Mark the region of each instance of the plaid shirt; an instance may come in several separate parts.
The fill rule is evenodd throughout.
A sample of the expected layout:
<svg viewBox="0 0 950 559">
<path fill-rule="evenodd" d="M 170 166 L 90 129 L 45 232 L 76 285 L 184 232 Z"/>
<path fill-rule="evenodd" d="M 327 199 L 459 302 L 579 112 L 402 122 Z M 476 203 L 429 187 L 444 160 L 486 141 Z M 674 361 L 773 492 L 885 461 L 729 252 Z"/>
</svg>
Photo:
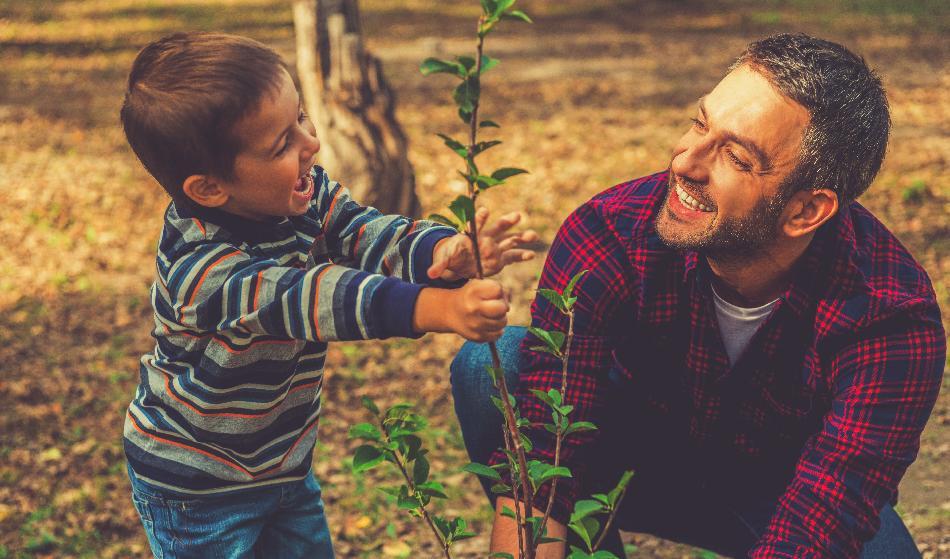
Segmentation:
<svg viewBox="0 0 950 559">
<path fill-rule="evenodd" d="M 630 449 L 614 449 L 612 457 L 629 451 L 634 469 L 655 467 L 733 496 L 771 490 L 779 502 L 766 532 L 751 552 L 752 557 L 854 557 L 879 527 L 878 512 L 886 502 L 895 502 L 898 482 L 918 452 L 920 434 L 935 404 L 944 368 L 946 341 L 935 296 L 927 275 L 892 234 L 857 202 L 847 206 L 819 231 L 794 269 L 789 287 L 735 364 L 730 366 L 716 323 L 708 263 L 695 252 L 675 252 L 658 239 L 653 222 L 667 192 L 668 174 L 660 173 L 610 188 L 576 210 L 562 226 L 550 250 L 539 287 L 561 289 L 579 270 L 591 270 L 580 280 L 566 398 L 574 407 L 571 420 L 599 422 L 622 407 Z M 522 348 L 523 371 L 517 393 L 523 415 L 536 424 L 550 422 L 550 411 L 528 391 L 560 386 L 561 364 L 555 357 L 526 349 L 537 344 L 531 337 Z M 600 430 L 573 434 L 565 440 L 561 458 L 575 476 L 560 482 L 554 516 L 564 522 L 583 482 L 587 459 Z M 533 326 L 566 332 L 567 318 L 540 296 L 532 306 Z M 528 457 L 553 462 L 554 436 L 540 428 L 531 430 L 535 447 Z M 618 383 L 623 387 L 622 405 L 607 406 L 616 397 Z M 547 484 L 537 502 L 546 502 Z"/>
</svg>

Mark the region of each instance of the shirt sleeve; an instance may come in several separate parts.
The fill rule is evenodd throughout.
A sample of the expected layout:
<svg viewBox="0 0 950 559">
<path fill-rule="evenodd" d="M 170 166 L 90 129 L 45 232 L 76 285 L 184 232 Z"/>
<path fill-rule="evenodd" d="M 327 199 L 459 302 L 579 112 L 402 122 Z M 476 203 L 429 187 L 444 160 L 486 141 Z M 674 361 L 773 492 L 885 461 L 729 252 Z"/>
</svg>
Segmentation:
<svg viewBox="0 0 950 559">
<path fill-rule="evenodd" d="M 905 304 L 899 313 L 877 324 L 865 335 L 836 352 L 830 363 L 835 392 L 831 409 L 826 416 L 821 430 L 806 443 L 792 480 L 782 497 L 765 534 L 749 555 L 754 558 L 797 558 L 858 557 L 864 543 L 876 533 L 880 525 L 879 512 L 885 503 L 895 501 L 899 481 L 919 450 L 920 436 L 935 403 L 940 386 L 946 352 L 946 342 L 937 307 L 933 302 L 921 299 Z"/>
<path fill-rule="evenodd" d="M 397 279 L 329 263 L 320 264 L 307 270 L 281 266 L 271 259 L 254 257 L 227 243 L 200 243 L 183 252 L 159 278 L 154 299 L 157 314 L 166 329 L 202 332 L 230 331 L 288 339 L 320 341 L 372 339 L 395 336 L 416 337 L 411 324 L 416 300 L 423 286 L 411 284 Z"/>
<path fill-rule="evenodd" d="M 432 263 L 433 249 L 438 241 L 456 234 L 454 229 L 429 221 L 412 219 L 398 215 L 385 215 L 374 208 L 361 205 L 353 200 L 348 190 L 337 182 L 330 179 L 321 168 L 315 166 L 312 172 L 317 191 L 314 200 L 320 222 L 322 223 L 330 256 L 336 263 L 368 272 L 396 277 L 408 282 L 442 286 L 444 282 L 429 279 L 426 272 Z"/>
<path fill-rule="evenodd" d="M 624 247 L 594 202 L 588 202 L 568 217 L 557 234 L 544 266 L 538 287 L 561 291 L 575 274 L 588 269 L 573 291 L 578 298 L 575 308 L 574 340 L 570 350 L 565 400 L 575 408 L 569 417 L 572 422 L 589 421 L 597 424 L 605 394 L 605 380 L 612 360 L 610 330 L 613 311 L 630 299 L 630 274 Z M 529 349 L 542 343 L 528 335 L 521 349 L 522 370 L 516 396 L 522 416 L 536 426 L 552 422 L 550 409 L 533 395 L 531 390 L 560 389 L 563 365 L 558 357 Z M 597 440 L 598 430 L 574 433 L 563 440 L 561 451 L 561 465 L 570 467 L 573 477 L 559 480 L 552 516 L 565 524 L 577 498 L 577 488 L 584 476 L 584 450 Z M 531 308 L 532 325 L 546 330 L 568 332 L 568 318 L 544 298 L 538 295 Z M 526 430 L 534 445 L 527 457 L 554 464 L 555 436 L 542 428 L 534 427 Z M 546 506 L 550 483 L 541 486 L 535 501 L 535 507 Z M 499 450 L 492 455 L 491 464 L 506 462 L 505 454 Z"/>
</svg>

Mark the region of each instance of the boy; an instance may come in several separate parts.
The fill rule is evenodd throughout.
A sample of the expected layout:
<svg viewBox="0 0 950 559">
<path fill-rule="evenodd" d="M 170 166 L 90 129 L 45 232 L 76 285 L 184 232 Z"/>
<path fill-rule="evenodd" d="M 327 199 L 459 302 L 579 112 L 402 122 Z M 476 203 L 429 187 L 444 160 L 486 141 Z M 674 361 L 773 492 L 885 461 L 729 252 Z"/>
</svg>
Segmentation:
<svg viewBox="0 0 950 559">
<path fill-rule="evenodd" d="M 125 417 L 124 442 L 135 503 L 156 557 L 333 557 L 319 486 L 311 472 L 327 341 L 420 336 L 426 332 L 455 332 L 476 342 L 498 339 L 506 322 L 507 302 L 498 282 L 472 279 L 457 289 L 444 289 L 445 281 L 471 277 L 474 265 L 468 239 L 449 228 L 381 213 L 359 205 L 313 161 L 320 146 L 289 74 L 277 53 L 250 39 L 221 34 L 193 33 L 170 36 L 144 47 L 133 64 L 121 116 L 127 139 L 142 163 L 171 196 L 157 258 L 158 277 L 152 289 L 157 346 L 141 360 L 141 383 Z M 520 218 L 514 214 L 487 226 L 487 211 L 479 212 L 487 274 L 495 273 L 509 263 L 533 256 L 518 246 L 537 237 L 532 233 L 508 234 Z"/>
</svg>

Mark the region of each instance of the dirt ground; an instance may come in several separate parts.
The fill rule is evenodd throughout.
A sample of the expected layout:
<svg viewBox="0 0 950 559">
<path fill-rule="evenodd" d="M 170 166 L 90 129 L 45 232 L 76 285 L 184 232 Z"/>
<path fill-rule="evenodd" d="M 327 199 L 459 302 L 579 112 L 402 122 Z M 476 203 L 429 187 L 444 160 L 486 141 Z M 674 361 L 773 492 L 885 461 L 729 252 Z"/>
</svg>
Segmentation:
<svg viewBox="0 0 950 559">
<path fill-rule="evenodd" d="M 130 501 L 121 445 L 122 418 L 137 381 L 138 358 L 151 347 L 148 291 L 165 197 L 140 167 L 125 144 L 116 118 L 125 76 L 137 47 L 169 32 L 186 29 L 215 29 L 252 35 L 292 57 L 293 40 L 289 2 L 278 0 L 94 0 L 78 1 L 0 0 L 0 199 L 5 210 L 0 229 L 0 453 L 0 557 L 147 557 L 147 544 Z M 895 125 L 885 167 L 862 201 L 894 231 L 929 272 L 945 313 L 950 301 L 950 73 L 946 72 L 948 11 L 943 1 L 851 1 L 830 4 L 811 0 L 626 2 L 619 0 L 521 0 L 537 22 L 532 26 L 510 26 L 489 38 L 488 52 L 502 62 L 485 80 L 483 114 L 504 126 L 496 135 L 506 142 L 485 162 L 526 167 L 532 173 L 483 198 L 492 209 L 525 209 L 546 242 L 572 208 L 615 183 L 666 167 L 672 145 L 686 127 L 696 99 L 716 83 L 731 60 L 749 40 L 779 31 L 804 31 L 842 42 L 863 55 L 885 77 Z M 461 341 L 448 335 L 431 335 L 419 342 L 337 344 L 331 350 L 315 469 L 322 483 L 339 557 L 436 557 L 425 530 L 400 515 L 375 488 L 390 473 L 354 474 L 348 459 L 355 445 L 345 437 L 349 426 L 367 419 L 357 402 L 365 394 L 384 404 L 402 400 L 414 402 L 431 421 L 432 469 L 452 494 L 444 513 L 465 515 L 479 536 L 458 546 L 456 557 L 484 557 L 491 515 L 473 478 L 457 470 L 467 462 L 452 409 L 447 367 Z M 398 96 L 398 116 L 409 137 L 419 193 L 426 211 L 437 211 L 462 190 L 454 158 L 434 133 L 459 133 L 447 77 L 422 78 L 416 67 L 424 57 L 469 53 L 477 1 L 362 1 L 367 46 L 380 56 Z M 899 510 L 926 558 L 950 557 L 950 491 L 946 467 L 950 446 L 950 397 L 945 389 L 923 436 L 921 454 L 902 482 Z M 540 259 L 502 274 L 515 296 L 511 323 L 525 324 Z M 638 558 L 710 557 L 709 553 L 631 533 L 629 555 Z"/>
</svg>

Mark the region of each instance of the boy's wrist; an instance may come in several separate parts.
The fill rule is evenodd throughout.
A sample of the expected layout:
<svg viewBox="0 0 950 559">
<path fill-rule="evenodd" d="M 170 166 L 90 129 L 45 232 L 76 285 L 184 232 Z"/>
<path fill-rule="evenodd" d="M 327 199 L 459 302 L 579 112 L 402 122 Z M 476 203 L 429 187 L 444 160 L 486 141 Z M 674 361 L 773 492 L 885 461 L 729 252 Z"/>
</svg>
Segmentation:
<svg viewBox="0 0 950 559">
<path fill-rule="evenodd" d="M 419 293 L 413 313 L 412 326 L 417 333 L 436 332 L 451 332 L 447 319 L 450 299 L 453 295 L 452 290 L 430 287 L 425 287 Z"/>
</svg>

